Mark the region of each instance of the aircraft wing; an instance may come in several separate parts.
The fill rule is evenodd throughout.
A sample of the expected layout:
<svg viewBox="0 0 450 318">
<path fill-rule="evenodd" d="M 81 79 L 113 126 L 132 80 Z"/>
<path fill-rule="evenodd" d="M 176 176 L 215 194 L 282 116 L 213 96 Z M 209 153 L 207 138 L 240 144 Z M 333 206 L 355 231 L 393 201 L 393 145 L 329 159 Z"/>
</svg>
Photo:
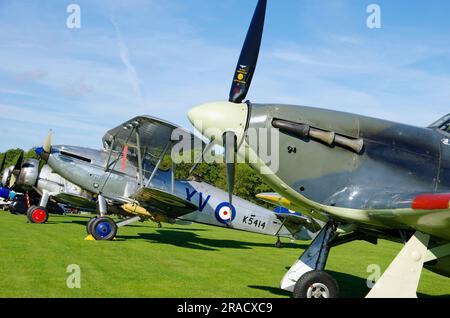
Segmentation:
<svg viewBox="0 0 450 318">
<path fill-rule="evenodd" d="M 291 197 L 289 199 L 276 193 L 260 194 L 256 196 L 267 202 L 280 205 L 294 211 L 300 211 L 304 214 L 310 216 L 315 220 L 326 222 L 327 218 L 321 218 L 326 214 L 351 226 L 363 225 L 375 229 L 387 229 L 399 226 L 428 233 L 436 237 L 446 240 L 450 240 L 450 233 L 447 231 L 450 224 L 450 193 L 414 193 L 383 197 L 385 201 L 390 200 L 391 204 L 389 208 L 380 208 L 374 206 L 357 209 L 328 206 L 314 202 L 296 193 L 292 190 L 285 193 Z M 392 200 L 394 196 L 397 200 Z"/>
<path fill-rule="evenodd" d="M 157 189 L 153 188 L 140 188 L 135 194 L 130 197 L 137 201 L 145 208 L 150 211 L 158 212 L 170 218 L 177 218 L 182 216 L 193 212 L 198 210 L 198 207 L 190 202 L 171 193 Z"/>
<path fill-rule="evenodd" d="M 67 204 L 71 206 L 72 207 L 77 208 L 88 211 L 96 211 L 96 206 L 97 208 L 96 202 L 93 201 L 86 198 L 85 197 L 73 194 L 65 193 L 60 193 L 52 197 L 53 199 L 59 203 Z"/>
<path fill-rule="evenodd" d="M 128 145 L 130 154 L 136 154 L 136 150 L 138 146 L 138 139 L 143 154 L 147 153 L 156 158 L 164 149 L 168 142 L 172 140 L 172 134 L 176 129 L 178 133 L 173 136 L 178 137 L 181 133 L 184 138 L 190 137 L 192 149 L 196 146 L 204 146 L 203 142 L 200 138 L 196 137 L 191 133 L 170 122 L 151 116 L 137 116 L 106 132 L 102 139 L 104 148 L 107 150 L 111 149 L 117 151 L 122 151 L 124 145 Z"/>
<path fill-rule="evenodd" d="M 415 230 L 427 233 L 439 238 L 446 240 L 450 240 L 450 234 L 448 230 L 450 225 L 450 193 L 422 193 L 411 197 L 413 199 L 404 201 L 405 206 L 394 209 L 380 210 L 369 210 L 367 213 L 371 219 L 392 226 L 399 224 L 406 225 Z"/>
<path fill-rule="evenodd" d="M 310 217 L 302 214 L 298 212 L 293 212 L 289 209 L 293 207 L 291 206 L 290 202 L 277 193 L 262 193 L 255 196 L 265 202 L 275 205 L 276 207 L 274 212 L 277 217 L 283 221 L 288 228 L 293 228 L 304 227 L 310 231 L 314 233 L 320 230 L 322 226 L 316 221 Z"/>
</svg>

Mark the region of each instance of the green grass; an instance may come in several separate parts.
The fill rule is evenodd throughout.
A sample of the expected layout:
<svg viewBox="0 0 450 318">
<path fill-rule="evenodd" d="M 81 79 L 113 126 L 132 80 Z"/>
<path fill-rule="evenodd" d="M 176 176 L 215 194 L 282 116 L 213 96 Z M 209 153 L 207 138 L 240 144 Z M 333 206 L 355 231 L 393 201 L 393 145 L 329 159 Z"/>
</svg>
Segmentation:
<svg viewBox="0 0 450 318">
<path fill-rule="evenodd" d="M 49 222 L 43 225 L 27 224 L 23 215 L 16 216 L 0 211 L 0 297 L 290 297 L 289 293 L 283 292 L 278 288 L 280 280 L 288 268 L 298 257 L 306 246 L 303 242 L 293 244 L 286 240 L 282 249 L 274 248 L 275 237 L 271 237 L 196 224 L 189 226 L 178 226 L 166 225 L 160 230 L 152 223 L 137 223 L 119 229 L 117 240 L 111 242 L 97 241 L 85 241 L 85 223 L 90 219 L 85 216 L 51 216 Z M 342 297 L 363 297 L 367 291 L 365 280 L 368 275 L 365 270 L 369 264 L 379 264 L 383 270 L 400 249 L 402 245 L 381 241 L 377 247 L 364 242 L 355 242 L 332 249 L 326 269 L 339 280 Z M 420 296 L 450 296 L 450 280 L 424 270 L 419 290 Z M 65 281 L 69 275 L 66 271 L 68 264 L 78 264 L 81 269 L 81 289 L 68 289 Z"/>
</svg>

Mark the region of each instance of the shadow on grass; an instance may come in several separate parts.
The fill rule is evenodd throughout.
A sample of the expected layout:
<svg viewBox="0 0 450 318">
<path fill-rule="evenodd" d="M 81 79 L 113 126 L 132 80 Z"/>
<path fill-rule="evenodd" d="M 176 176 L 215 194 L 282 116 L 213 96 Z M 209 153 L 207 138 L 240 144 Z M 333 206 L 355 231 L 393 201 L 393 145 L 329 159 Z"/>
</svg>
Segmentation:
<svg viewBox="0 0 450 318">
<path fill-rule="evenodd" d="M 249 249 L 253 247 L 266 247 L 275 248 L 275 241 L 273 244 L 267 243 L 260 243 L 248 242 L 225 239 L 214 239 L 202 237 L 193 232 L 193 229 L 168 229 L 158 229 L 156 233 L 138 233 L 138 236 L 130 236 L 118 235 L 117 239 L 125 239 L 129 240 L 134 239 L 143 239 L 155 243 L 166 244 L 186 248 L 211 251 L 217 251 L 222 248 Z M 283 248 L 289 248 L 296 249 L 305 248 L 305 245 L 291 243 L 283 244 Z"/>
<path fill-rule="evenodd" d="M 446 299 L 450 298 L 450 295 L 429 295 L 421 293 L 418 293 L 418 298 L 437 298 L 437 299 L 439 298 Z"/>
<path fill-rule="evenodd" d="M 335 278 L 339 286 L 340 290 L 340 298 L 363 298 L 370 291 L 366 284 L 366 280 L 354 275 L 331 271 L 325 271 Z M 280 296 L 292 296 L 292 293 L 281 289 L 277 287 L 267 286 L 248 286 L 251 288 L 258 289 L 270 292 L 272 294 Z"/>
<path fill-rule="evenodd" d="M 265 286 L 252 285 L 248 285 L 249 288 L 261 290 L 269 292 L 274 295 L 280 296 L 291 297 L 292 293 L 281 289 L 281 288 Z"/>
<path fill-rule="evenodd" d="M 135 225 L 131 224 L 124 226 L 127 228 L 142 228 L 142 225 L 143 226 L 154 229 L 161 229 L 156 225 L 151 224 L 148 224 L 139 223 Z M 86 226 L 90 219 L 91 218 L 84 220 L 70 220 L 58 222 L 60 224 L 68 223 L 73 224 L 77 224 L 82 226 Z M 173 228 L 170 230 L 179 231 L 191 231 L 195 232 L 208 231 L 204 229 L 192 228 Z M 124 236 L 120 236 L 119 232 L 117 238 L 125 238 Z M 164 228 L 164 224 L 163 227 L 161 228 Z M 57 223 L 52 223 L 55 224 Z"/>
<path fill-rule="evenodd" d="M 340 292 L 340 298 L 364 298 L 368 294 L 370 290 L 367 286 L 367 280 L 360 277 L 344 273 L 332 271 L 325 271 L 335 278 L 339 286 Z M 287 296 L 291 297 L 292 293 L 283 290 L 279 288 L 268 286 L 248 286 L 251 288 L 258 289 L 270 292 L 272 294 L 280 296 Z M 421 293 L 417 293 L 419 298 L 449 298 L 450 295 L 429 295 Z"/>
</svg>

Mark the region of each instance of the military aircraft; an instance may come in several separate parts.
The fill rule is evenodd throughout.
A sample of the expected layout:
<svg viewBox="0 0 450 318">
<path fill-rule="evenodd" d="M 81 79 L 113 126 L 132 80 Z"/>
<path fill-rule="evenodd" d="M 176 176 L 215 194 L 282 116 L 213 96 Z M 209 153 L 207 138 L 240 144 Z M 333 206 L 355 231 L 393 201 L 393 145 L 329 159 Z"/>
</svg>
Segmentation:
<svg viewBox="0 0 450 318">
<path fill-rule="evenodd" d="M 283 204 L 287 208 L 298 211 L 326 224 L 313 241 L 282 279 L 281 288 L 292 292 L 295 297 L 337 297 L 339 288 L 333 277 L 324 271 L 330 249 L 335 246 L 357 240 L 365 240 L 375 243 L 381 238 L 405 243 L 403 248 L 371 290 L 367 297 L 417 297 L 416 292 L 423 267 L 445 276 L 450 277 L 450 115 L 445 116 L 428 127 L 418 127 L 336 111 L 310 107 L 275 104 L 255 104 L 248 101 L 244 102 L 256 67 L 263 31 L 267 1 L 259 0 L 237 65 L 230 92 L 229 101 L 209 103 L 192 108 L 188 115 L 191 122 L 200 132 L 214 144 L 224 146 L 227 160 L 230 197 L 234 181 L 234 160 L 238 151 L 279 195 L 266 196 L 267 200 Z M 279 169 L 271 169 L 258 153 L 260 147 L 270 148 L 276 141 L 279 154 Z M 250 143 L 248 132 L 263 129 L 279 131 L 278 140 L 270 139 L 269 131 L 263 138 L 257 135 L 257 143 Z"/>
<path fill-rule="evenodd" d="M 3 204 L 9 206 L 11 212 L 16 213 L 22 213 L 26 211 L 28 221 L 32 223 L 46 223 L 49 211 L 53 213 L 62 213 L 63 211 L 58 204 L 68 205 L 88 211 L 95 211 L 96 205 L 92 195 L 79 187 L 69 182 L 54 172 L 48 165 L 42 164 L 37 159 L 24 159 L 23 152 L 15 159 L 15 164 L 5 169 L 2 178 L 2 187 L 0 187 L 0 197 L 7 201 Z"/>
<path fill-rule="evenodd" d="M 169 122 L 149 116 L 138 116 L 108 131 L 103 138 L 103 149 L 99 150 L 70 146 L 51 146 L 49 137 L 42 147 L 37 148 L 36 153 L 59 175 L 89 192 L 96 195 L 99 217 L 91 219 L 87 225 L 87 232 L 97 240 L 112 240 L 116 235 L 118 227 L 124 226 L 133 222 L 149 219 L 160 224 L 162 222 L 185 224 L 194 222 L 277 236 L 279 246 L 279 236 L 305 240 L 311 239 L 311 232 L 307 229 L 317 225 L 308 218 L 282 213 L 275 213 L 238 197 L 230 209 L 227 199 L 227 193 L 201 180 L 176 180 L 173 161 L 165 168 L 163 162 L 170 154 L 179 140 L 174 140 L 173 134 L 175 130 L 180 130 L 188 141 L 190 152 L 194 147 L 193 142 L 202 145 L 202 141 L 188 132 Z M 117 223 L 106 215 L 107 213 L 122 214 L 127 213 L 130 217 Z"/>
</svg>

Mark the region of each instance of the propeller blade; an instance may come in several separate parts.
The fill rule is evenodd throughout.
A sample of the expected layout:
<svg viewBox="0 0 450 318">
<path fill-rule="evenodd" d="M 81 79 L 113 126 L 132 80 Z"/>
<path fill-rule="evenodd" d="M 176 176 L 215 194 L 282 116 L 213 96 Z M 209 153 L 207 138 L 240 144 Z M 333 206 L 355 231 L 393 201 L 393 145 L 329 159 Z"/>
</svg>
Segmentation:
<svg viewBox="0 0 450 318">
<path fill-rule="evenodd" d="M 235 179 L 236 152 L 237 150 L 236 146 L 236 142 L 237 138 L 234 132 L 230 132 L 225 132 L 223 137 L 224 141 L 225 155 L 227 174 L 227 180 L 229 200 L 230 216 L 230 221 L 231 223 L 232 207 L 232 202 Z"/>
<path fill-rule="evenodd" d="M 229 97 L 229 101 L 233 103 L 241 103 L 246 97 L 256 68 L 264 27 L 267 0 L 259 0 L 256 8 L 239 58 L 232 84 Z"/>
<path fill-rule="evenodd" d="M 39 162 L 38 169 L 38 173 L 39 175 L 42 169 L 46 164 L 45 160 L 40 159 Z"/>
<path fill-rule="evenodd" d="M 4 153 L 2 160 L 0 164 L 0 176 L 2 175 L 4 168 L 4 167 L 6 160 L 6 153 Z"/>
<path fill-rule="evenodd" d="M 53 131 L 49 130 L 48 134 L 45 140 L 44 141 L 43 145 L 43 149 L 46 153 L 50 153 L 51 152 L 52 136 L 52 132 Z"/>
<path fill-rule="evenodd" d="M 9 184 L 8 186 L 10 189 L 14 187 L 15 184 L 17 179 L 14 173 L 11 173 Z"/>
<path fill-rule="evenodd" d="M 7 155 L 6 151 L 3 155 L 2 162 L 1 160 L 0 167 L 0 186 L 5 186 L 7 185 L 3 185 L 3 177 L 4 167 L 6 160 L 6 153 Z"/>
<path fill-rule="evenodd" d="M 24 157 L 24 153 L 22 150 L 19 155 L 16 159 L 13 170 L 12 170 L 9 183 L 9 188 L 15 187 L 14 186 L 20 174 L 23 162 Z"/>
<path fill-rule="evenodd" d="M 14 164 L 14 171 L 20 170 L 22 166 L 24 157 L 24 153 L 25 152 L 21 151 Z"/>
</svg>

